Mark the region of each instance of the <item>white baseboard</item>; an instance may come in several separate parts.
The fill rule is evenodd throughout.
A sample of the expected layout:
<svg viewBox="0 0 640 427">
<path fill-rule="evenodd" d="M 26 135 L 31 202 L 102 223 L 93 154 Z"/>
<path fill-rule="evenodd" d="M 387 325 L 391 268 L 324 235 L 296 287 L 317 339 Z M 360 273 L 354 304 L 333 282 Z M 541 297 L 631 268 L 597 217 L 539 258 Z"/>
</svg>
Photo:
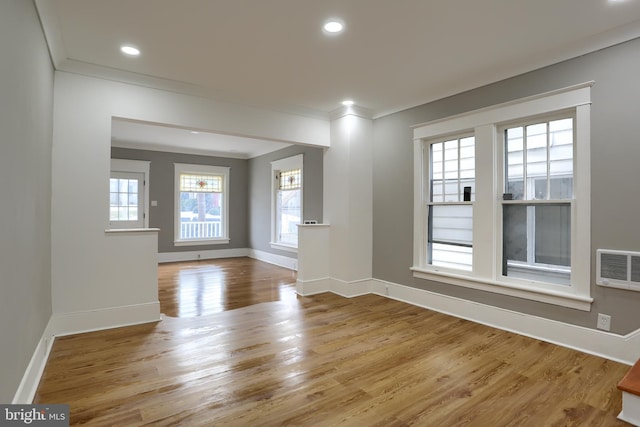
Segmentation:
<svg viewBox="0 0 640 427">
<path fill-rule="evenodd" d="M 350 283 L 330 278 L 315 281 L 299 282 L 298 286 L 308 295 L 329 291 L 347 297 L 351 297 L 371 293 L 425 308 L 492 327 L 537 339 L 629 365 L 633 365 L 640 355 L 640 329 L 623 336 L 607 332 L 552 320 L 436 293 L 377 279 L 364 280 Z"/>
<path fill-rule="evenodd" d="M 330 292 L 333 288 L 333 278 L 322 278 L 320 279 L 309 280 L 305 281 L 297 280 L 296 285 L 296 291 L 299 295 L 304 296 L 309 296 L 317 294 L 326 292 Z"/>
<path fill-rule="evenodd" d="M 640 353 L 640 329 L 624 336 L 513 311 L 397 284 L 374 279 L 376 283 L 372 292 L 387 297 L 471 321 L 544 341 L 629 365 L 635 363 Z"/>
<path fill-rule="evenodd" d="M 232 258 L 235 257 L 245 257 L 249 256 L 249 249 L 245 248 L 237 248 L 235 249 L 203 250 L 204 251 L 192 251 L 170 252 L 158 253 L 158 263 L 178 262 L 185 261 L 191 261 L 207 259 Z"/>
<path fill-rule="evenodd" d="M 243 257 L 248 257 L 296 271 L 297 271 L 297 258 L 288 257 L 254 249 L 244 248 L 237 248 L 235 249 L 223 249 L 215 250 L 193 251 L 170 252 L 158 253 L 158 263 L 176 262 L 226 258 Z"/>
<path fill-rule="evenodd" d="M 58 314 L 52 316 L 53 330 L 54 336 L 62 336 L 80 333 L 89 332 L 145 323 L 156 322 L 161 320 L 159 302 L 148 303 L 117 307 L 77 312 Z"/>
<path fill-rule="evenodd" d="M 42 335 L 26 369 L 19 386 L 12 401 L 12 404 L 31 404 L 34 398 L 47 362 L 54 341 L 53 326 L 52 318 L 51 317 Z"/>
<path fill-rule="evenodd" d="M 297 280 L 296 287 L 297 293 L 303 296 L 310 296 L 316 294 L 327 292 L 332 292 L 344 297 L 350 298 L 371 293 L 370 289 L 371 289 L 373 281 L 370 279 L 359 280 L 349 282 L 333 278 L 327 278 L 316 279 L 303 281 L 304 280 Z"/>
<path fill-rule="evenodd" d="M 371 293 L 371 288 L 373 284 L 373 279 L 365 279 L 347 282 L 342 280 L 337 279 L 333 279 L 332 283 L 332 287 L 331 291 L 335 293 L 344 297 L 350 298 L 368 294 Z"/>
<path fill-rule="evenodd" d="M 244 255 L 258 260 L 293 270 L 297 272 L 297 258 L 292 258 L 267 252 L 254 249 L 248 249 L 248 254 Z"/>
</svg>

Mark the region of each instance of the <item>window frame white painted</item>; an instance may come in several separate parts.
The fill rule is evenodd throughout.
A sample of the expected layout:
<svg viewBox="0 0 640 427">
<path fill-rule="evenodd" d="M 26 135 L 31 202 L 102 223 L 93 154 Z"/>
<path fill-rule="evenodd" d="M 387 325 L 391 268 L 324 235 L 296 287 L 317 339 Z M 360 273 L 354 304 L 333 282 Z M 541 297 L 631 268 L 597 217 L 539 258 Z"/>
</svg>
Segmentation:
<svg viewBox="0 0 640 427">
<path fill-rule="evenodd" d="M 433 153 L 433 144 L 443 143 L 442 167 L 443 201 L 433 201 L 430 193 L 426 201 L 427 207 L 427 218 L 429 210 L 437 206 L 470 206 L 473 214 L 474 208 L 474 200 L 466 201 L 460 200 L 461 193 L 460 188 L 460 157 L 457 158 L 458 164 L 457 170 L 458 180 L 458 194 L 459 200 L 455 201 L 444 201 L 446 194 L 445 148 L 444 143 L 451 140 L 457 140 L 458 150 L 458 157 L 460 154 L 460 146 L 461 140 L 474 136 L 474 154 L 475 152 L 475 138 L 473 133 L 465 132 L 457 134 L 449 135 L 444 135 L 424 141 L 425 149 L 427 152 L 427 163 L 430 173 L 425 178 L 426 184 L 430 190 L 432 187 L 433 175 L 431 170 L 432 164 L 431 154 Z M 460 268 L 448 267 L 441 265 L 437 267 L 445 271 L 450 271 L 454 273 L 460 271 L 473 271 L 473 265 L 471 265 L 471 270 Z M 425 253 L 427 259 L 433 255 L 433 249 L 430 255 L 428 246 L 429 228 L 427 223 L 427 239 Z M 473 159 L 474 165 L 474 187 L 475 185 L 475 165 L 476 161 L 475 154 Z M 437 266 L 433 262 L 426 265 Z M 473 254 L 473 245 L 471 249 Z"/>
<path fill-rule="evenodd" d="M 139 197 L 142 196 L 143 198 L 141 205 L 143 209 L 142 216 L 143 214 L 142 228 L 149 228 L 149 203 L 150 183 L 149 179 L 150 165 L 150 161 L 146 161 L 125 159 L 120 159 L 112 158 L 110 161 L 110 180 L 114 173 L 134 173 L 143 174 L 143 192 L 139 193 Z M 128 229 L 132 227 L 126 223 L 129 221 L 111 221 L 110 216 L 110 210 L 107 210 L 107 217 L 108 229 Z"/>
<path fill-rule="evenodd" d="M 277 174 L 281 171 L 300 169 L 301 173 L 300 203 L 301 217 L 301 224 L 303 223 L 304 213 L 304 166 L 304 154 L 299 154 L 271 162 L 271 222 L 270 247 L 274 249 L 297 253 L 298 249 L 298 245 L 290 245 L 278 241 L 277 236 L 277 199 L 279 190 L 278 185 Z"/>
<path fill-rule="evenodd" d="M 223 244 L 227 244 L 230 242 L 229 229 L 229 196 L 230 167 L 192 164 L 174 163 L 174 246 L 197 246 Z M 223 176 L 223 205 L 221 217 L 223 236 L 218 238 L 200 239 L 180 239 L 180 174 L 201 174 L 219 176 Z"/>
<path fill-rule="evenodd" d="M 567 307 L 590 312 L 592 300 L 591 296 L 590 183 L 590 114 L 592 81 L 581 84 L 473 111 L 420 125 L 414 126 L 414 255 L 412 270 L 415 277 Z M 571 230 L 572 268 L 571 285 L 539 285 L 543 282 L 505 280 L 498 265 L 502 258 L 502 221 L 500 212 L 502 195 L 501 158 L 502 143 L 497 129 L 510 122 L 530 119 L 539 116 L 548 116 L 563 111 L 573 111 L 575 115 L 574 197 Z M 473 213 L 473 272 L 447 271 L 426 264 L 426 244 L 428 240 L 427 203 L 430 199 L 428 182 L 429 154 L 426 145 L 428 141 L 441 137 L 469 132 L 475 134 L 476 160 L 476 190 Z"/>
<path fill-rule="evenodd" d="M 574 108 L 540 116 L 502 123 L 497 128 L 497 150 L 498 154 L 497 163 L 502 173 L 498 173 L 498 180 L 497 184 L 500 191 L 506 191 L 505 161 L 506 145 L 504 133 L 507 129 L 515 127 L 524 127 L 532 124 L 543 123 L 548 124 L 555 120 L 568 118 L 572 119 L 574 140 L 572 145 L 573 151 L 573 168 L 571 176 L 574 188 L 577 183 L 575 171 L 577 167 L 576 162 L 578 149 L 575 126 L 577 121 Z M 500 244 L 503 240 L 503 206 L 510 205 L 541 206 L 547 204 L 565 203 L 570 205 L 572 226 L 570 231 L 572 236 L 574 231 L 573 226 L 577 213 L 575 201 L 576 196 L 575 191 L 571 199 L 530 199 L 506 200 L 498 199 L 499 206 L 497 210 L 499 226 L 497 231 Z M 527 251 L 528 261 L 519 267 L 530 272 L 540 268 L 561 273 L 568 269 L 558 266 L 532 262 L 535 245 L 535 229 L 534 222 L 527 219 Z M 531 282 L 512 277 L 501 276 L 501 279 L 511 282 L 526 285 Z M 496 260 L 497 264 L 496 268 L 499 272 L 503 260 L 502 243 L 498 247 L 499 253 Z M 555 285 L 549 287 L 549 282 L 536 282 L 537 286 L 544 288 L 556 289 Z M 525 186 L 534 185 L 535 178 L 530 182 L 523 182 L 523 189 L 525 196 L 528 191 Z M 571 266 L 578 262 L 572 255 L 571 260 Z M 571 275 L 574 268 L 570 267 Z M 525 162 L 524 169 L 528 167 Z"/>
</svg>

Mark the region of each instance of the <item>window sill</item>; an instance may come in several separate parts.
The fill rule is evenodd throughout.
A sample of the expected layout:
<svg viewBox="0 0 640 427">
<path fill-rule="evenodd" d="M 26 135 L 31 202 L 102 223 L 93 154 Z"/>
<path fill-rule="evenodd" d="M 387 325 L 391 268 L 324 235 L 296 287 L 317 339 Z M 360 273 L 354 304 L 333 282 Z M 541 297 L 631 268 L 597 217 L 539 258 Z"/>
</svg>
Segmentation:
<svg viewBox="0 0 640 427">
<path fill-rule="evenodd" d="M 583 295 L 557 290 L 541 289 L 532 284 L 531 286 L 513 284 L 471 277 L 463 274 L 432 270 L 414 266 L 411 269 L 415 278 L 423 279 L 490 292 L 546 303 L 584 311 L 590 311 L 593 298 L 587 295 Z"/>
<path fill-rule="evenodd" d="M 297 246 L 287 245 L 286 244 L 270 242 L 270 245 L 272 249 L 282 250 L 285 251 L 297 253 L 299 251 L 298 250 Z"/>
<path fill-rule="evenodd" d="M 209 239 L 187 240 L 174 240 L 174 246 L 203 246 L 208 245 L 229 244 L 231 239 L 225 238 L 221 239 Z"/>
</svg>

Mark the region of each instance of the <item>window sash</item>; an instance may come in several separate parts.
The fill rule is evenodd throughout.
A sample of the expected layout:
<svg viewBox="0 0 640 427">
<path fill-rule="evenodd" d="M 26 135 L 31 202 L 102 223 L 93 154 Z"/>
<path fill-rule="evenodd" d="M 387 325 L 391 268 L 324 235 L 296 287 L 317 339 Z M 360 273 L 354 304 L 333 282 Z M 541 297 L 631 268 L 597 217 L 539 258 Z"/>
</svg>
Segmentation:
<svg viewBox="0 0 640 427">
<path fill-rule="evenodd" d="M 473 266 L 473 207 L 471 202 L 475 197 L 475 135 L 464 134 L 429 142 L 429 200 L 427 211 L 427 222 L 426 263 L 433 266 L 470 271 Z"/>
</svg>

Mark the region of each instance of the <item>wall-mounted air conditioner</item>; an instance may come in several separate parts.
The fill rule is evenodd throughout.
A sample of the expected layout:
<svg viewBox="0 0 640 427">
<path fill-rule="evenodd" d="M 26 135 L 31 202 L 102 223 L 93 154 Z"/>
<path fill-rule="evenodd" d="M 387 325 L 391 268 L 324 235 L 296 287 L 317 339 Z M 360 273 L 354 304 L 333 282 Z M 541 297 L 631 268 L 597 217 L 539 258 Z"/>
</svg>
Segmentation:
<svg viewBox="0 0 640 427">
<path fill-rule="evenodd" d="M 640 291 L 640 252 L 635 252 L 612 250 L 599 249 L 597 252 L 596 283 L 601 286 L 610 287 Z"/>
</svg>

